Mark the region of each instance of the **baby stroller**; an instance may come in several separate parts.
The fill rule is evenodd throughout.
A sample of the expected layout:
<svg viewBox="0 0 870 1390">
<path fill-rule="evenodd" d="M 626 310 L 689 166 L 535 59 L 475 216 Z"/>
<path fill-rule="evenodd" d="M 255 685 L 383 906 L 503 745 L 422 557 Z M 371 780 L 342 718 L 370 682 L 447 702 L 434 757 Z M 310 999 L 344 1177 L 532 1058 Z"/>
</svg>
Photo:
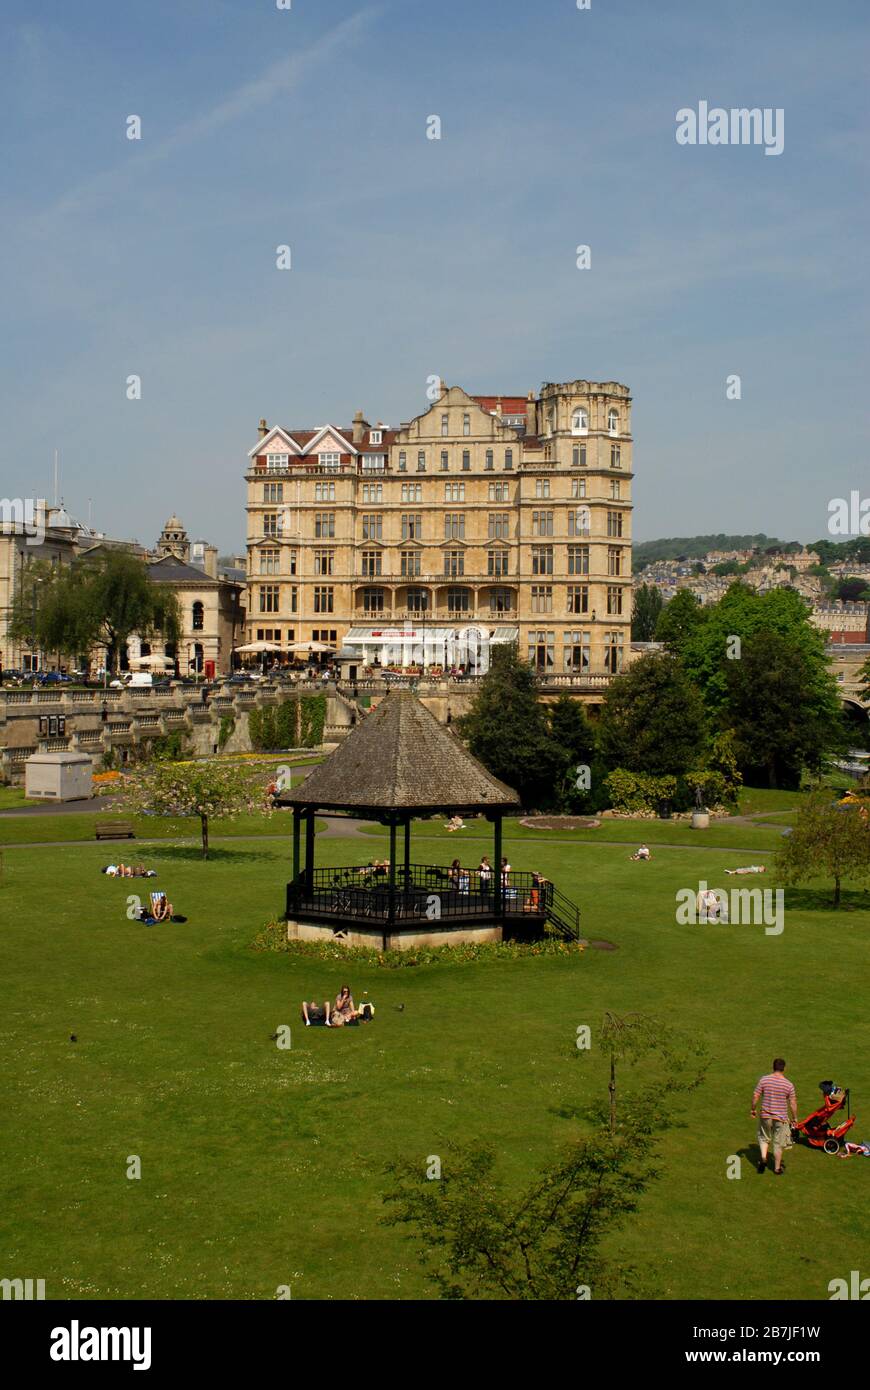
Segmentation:
<svg viewBox="0 0 870 1390">
<path fill-rule="evenodd" d="M 802 1136 L 810 1146 L 824 1149 L 825 1153 L 834 1154 L 839 1152 L 842 1140 L 855 1123 L 856 1117 L 850 1113 L 850 1092 L 831 1081 L 822 1081 L 819 1086 L 824 1098 L 822 1106 L 792 1128 L 792 1138 L 797 1142 Z M 840 1123 L 832 1122 L 832 1117 L 840 1115 Z M 842 1118 L 842 1111 L 845 1106 L 846 1118 Z"/>
</svg>

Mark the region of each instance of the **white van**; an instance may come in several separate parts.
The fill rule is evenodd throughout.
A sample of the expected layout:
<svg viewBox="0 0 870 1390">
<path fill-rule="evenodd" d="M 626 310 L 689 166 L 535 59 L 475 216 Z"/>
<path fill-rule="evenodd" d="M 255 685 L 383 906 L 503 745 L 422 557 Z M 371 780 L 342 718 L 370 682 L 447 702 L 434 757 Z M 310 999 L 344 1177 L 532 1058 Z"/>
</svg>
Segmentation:
<svg viewBox="0 0 870 1390">
<path fill-rule="evenodd" d="M 153 684 L 153 678 L 151 672 L 133 672 L 128 674 L 122 679 L 115 679 L 110 682 L 110 687 L 120 689 L 129 687 L 136 688 L 150 688 Z"/>
</svg>

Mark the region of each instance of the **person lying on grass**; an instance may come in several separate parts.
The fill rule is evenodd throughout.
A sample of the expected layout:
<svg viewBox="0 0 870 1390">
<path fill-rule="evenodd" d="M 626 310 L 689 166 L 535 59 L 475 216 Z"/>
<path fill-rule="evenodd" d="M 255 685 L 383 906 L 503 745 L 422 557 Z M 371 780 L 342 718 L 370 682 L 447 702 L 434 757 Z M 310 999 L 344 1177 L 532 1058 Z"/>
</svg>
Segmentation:
<svg viewBox="0 0 870 1390">
<path fill-rule="evenodd" d="M 328 999 L 322 1005 L 314 1001 L 302 1001 L 302 1015 L 306 1026 L 331 1026 L 330 1019 L 330 1004 Z"/>
<path fill-rule="evenodd" d="M 121 864 L 115 865 L 108 865 L 102 868 L 101 872 L 109 876 L 134 877 L 150 877 L 157 876 L 157 870 L 147 870 L 143 864 L 134 866 Z"/>
</svg>

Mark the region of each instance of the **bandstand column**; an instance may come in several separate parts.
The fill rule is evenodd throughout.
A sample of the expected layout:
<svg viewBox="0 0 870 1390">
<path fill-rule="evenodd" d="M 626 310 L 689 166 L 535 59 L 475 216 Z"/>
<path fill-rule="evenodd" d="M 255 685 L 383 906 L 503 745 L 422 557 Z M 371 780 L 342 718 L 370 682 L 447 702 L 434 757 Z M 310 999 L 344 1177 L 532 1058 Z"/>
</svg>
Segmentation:
<svg viewBox="0 0 870 1390">
<path fill-rule="evenodd" d="M 501 915 L 503 898 L 502 871 L 501 867 L 502 855 L 502 813 L 496 813 L 494 820 L 493 878 L 494 900 L 494 909 L 497 916 Z"/>
</svg>

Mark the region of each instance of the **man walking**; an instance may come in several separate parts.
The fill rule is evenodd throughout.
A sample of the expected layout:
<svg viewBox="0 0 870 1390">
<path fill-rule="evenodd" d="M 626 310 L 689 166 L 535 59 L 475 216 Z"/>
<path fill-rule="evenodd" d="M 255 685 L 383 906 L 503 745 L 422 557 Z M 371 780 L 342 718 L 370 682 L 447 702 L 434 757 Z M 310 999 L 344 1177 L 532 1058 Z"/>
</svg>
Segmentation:
<svg viewBox="0 0 870 1390">
<path fill-rule="evenodd" d="M 755 1118 L 760 1104 L 760 1117 L 757 1135 L 760 1149 L 760 1159 L 757 1166 L 758 1173 L 765 1173 L 769 1144 L 773 1145 L 774 1173 L 779 1176 L 785 1171 L 782 1161 L 782 1152 L 791 1142 L 790 1125 L 797 1122 L 796 1092 L 794 1086 L 785 1076 L 786 1062 L 781 1058 L 774 1058 L 772 1072 L 761 1077 L 756 1086 L 752 1101 L 751 1116 Z"/>
</svg>

